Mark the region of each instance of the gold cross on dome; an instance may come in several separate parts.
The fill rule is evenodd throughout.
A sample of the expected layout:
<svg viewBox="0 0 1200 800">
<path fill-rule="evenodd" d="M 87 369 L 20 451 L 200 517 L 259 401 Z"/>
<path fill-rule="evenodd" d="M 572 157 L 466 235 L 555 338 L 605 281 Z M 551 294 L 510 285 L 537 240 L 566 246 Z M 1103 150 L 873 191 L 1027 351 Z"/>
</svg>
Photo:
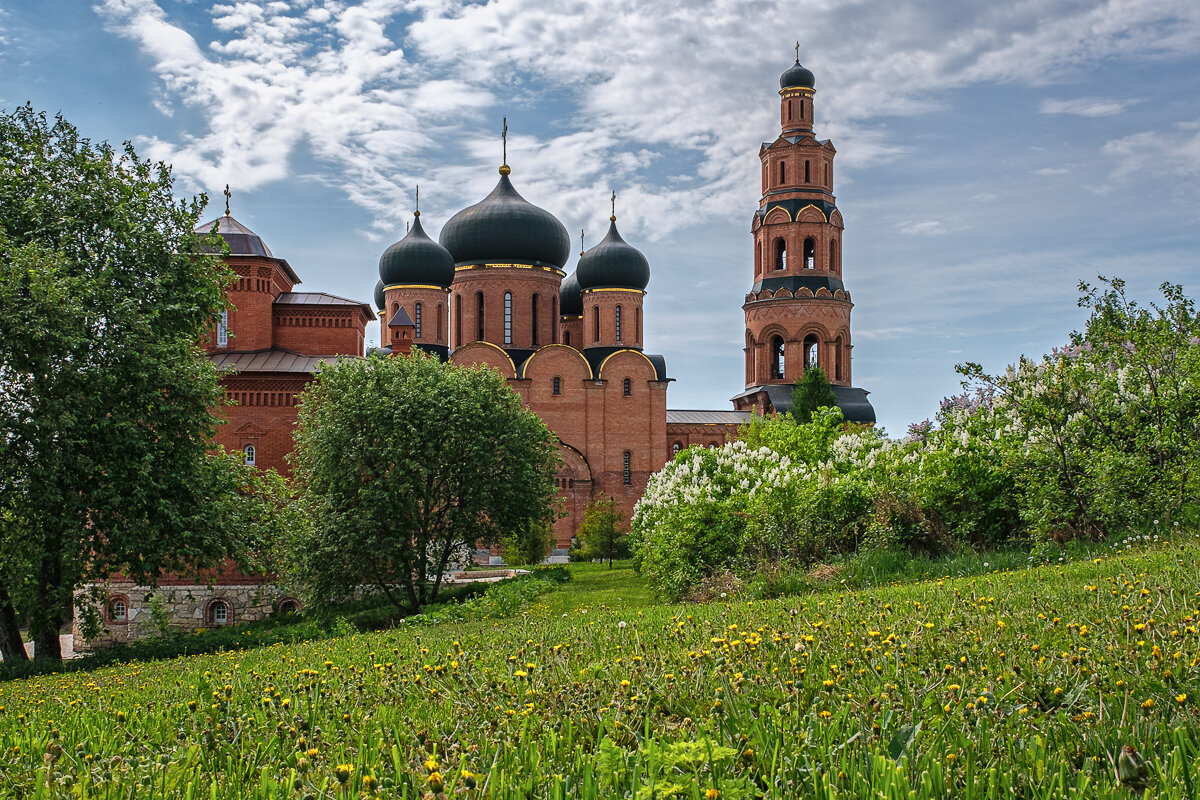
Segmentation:
<svg viewBox="0 0 1200 800">
<path fill-rule="evenodd" d="M 584 249 L 585 231 L 581 227 L 580 238 L 581 242 L 581 246 L 580 255 L 582 256 L 584 253 Z"/>
<path fill-rule="evenodd" d="M 415 204 L 414 217 L 420 217 L 419 204 L 419 185 L 415 185 Z"/>
<path fill-rule="evenodd" d="M 225 216 L 230 216 L 230 202 L 231 194 L 229 184 L 226 184 L 225 188 L 223 193 L 225 198 Z"/>
<path fill-rule="evenodd" d="M 615 222 L 616 218 L 615 213 L 615 203 L 616 195 L 615 190 L 612 190 L 610 199 L 612 212 L 611 210 L 610 222 L 611 221 Z"/>
<path fill-rule="evenodd" d="M 503 118 L 502 140 L 503 154 L 502 163 L 507 166 L 507 134 L 508 130 L 506 117 Z"/>
<path fill-rule="evenodd" d="M 795 52 L 796 54 L 795 59 L 798 64 L 799 61 L 798 56 L 799 48 L 799 44 L 798 40 L 795 44 Z"/>
</svg>

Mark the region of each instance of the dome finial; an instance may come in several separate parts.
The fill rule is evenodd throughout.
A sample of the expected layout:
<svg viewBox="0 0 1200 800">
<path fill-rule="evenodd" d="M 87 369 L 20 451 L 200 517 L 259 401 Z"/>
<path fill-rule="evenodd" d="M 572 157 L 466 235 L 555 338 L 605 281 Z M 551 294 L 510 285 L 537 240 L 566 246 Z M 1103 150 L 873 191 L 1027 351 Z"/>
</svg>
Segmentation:
<svg viewBox="0 0 1200 800">
<path fill-rule="evenodd" d="M 419 202 L 419 185 L 416 185 L 415 190 L 415 204 L 414 217 L 420 217 Z"/>
<path fill-rule="evenodd" d="M 507 164 L 507 135 L 508 129 L 506 116 L 503 118 L 502 139 L 502 143 L 503 153 L 502 164 L 499 170 L 501 175 L 506 176 L 511 173 L 511 169 Z"/>
<path fill-rule="evenodd" d="M 796 40 L 795 47 L 795 63 L 799 64 L 799 59 L 798 55 L 800 43 Z"/>
<path fill-rule="evenodd" d="M 225 216 L 230 216 L 230 202 L 231 194 L 229 184 L 227 183 L 223 192 L 225 199 Z"/>
<path fill-rule="evenodd" d="M 616 222 L 615 208 L 615 204 L 616 196 L 615 190 L 612 190 L 610 199 L 612 211 L 610 217 L 610 222 Z"/>
<path fill-rule="evenodd" d="M 584 242 L 585 238 L 585 232 L 583 228 L 581 228 L 580 236 L 581 242 L 581 249 L 579 255 L 582 257 L 585 251 L 585 246 Z"/>
</svg>

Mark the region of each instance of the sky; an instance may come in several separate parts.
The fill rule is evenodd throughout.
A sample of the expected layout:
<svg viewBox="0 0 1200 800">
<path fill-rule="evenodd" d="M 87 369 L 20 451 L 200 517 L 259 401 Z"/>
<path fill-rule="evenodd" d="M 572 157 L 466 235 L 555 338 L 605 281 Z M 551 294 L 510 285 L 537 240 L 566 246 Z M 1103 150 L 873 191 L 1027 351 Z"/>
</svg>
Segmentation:
<svg viewBox="0 0 1200 800">
<path fill-rule="evenodd" d="M 423 226 L 434 237 L 451 214 L 484 198 L 499 178 L 501 119 L 508 117 L 508 158 L 515 187 L 591 246 L 604 236 L 613 189 L 623 238 L 646 253 L 653 271 L 645 306 L 645 347 L 668 357 L 670 408 L 726 409 L 744 387 L 742 302 L 752 283 L 751 219 L 760 198 L 758 147 L 778 136 L 778 78 L 796 56 L 816 75 L 816 133 L 836 145 L 835 191 L 844 220 L 843 277 L 852 297 L 853 383 L 869 391 L 881 425 L 893 436 L 936 413 L 940 399 L 961 391 L 954 365 L 973 360 L 993 372 L 1062 344 L 1086 319 L 1077 306 L 1079 282 L 1117 275 L 1142 302 L 1153 301 L 1162 282 L 1180 283 L 1195 297 L 1200 267 L 1200 5 L 1193 0 L 1007 0 L 1000 2 L 873 0 L 702 0 L 650 2 L 627 0 L 306 0 L 209 3 L 196 0 L 0 0 L 0 109 L 27 103 L 70 120 L 91 140 L 131 141 L 141 156 L 171 163 L 179 195 L 209 194 L 208 220 L 220 214 L 228 182 L 234 216 L 259 234 L 303 279 L 302 287 L 370 302 L 381 252 L 404 234 L 419 184 Z"/>
</svg>

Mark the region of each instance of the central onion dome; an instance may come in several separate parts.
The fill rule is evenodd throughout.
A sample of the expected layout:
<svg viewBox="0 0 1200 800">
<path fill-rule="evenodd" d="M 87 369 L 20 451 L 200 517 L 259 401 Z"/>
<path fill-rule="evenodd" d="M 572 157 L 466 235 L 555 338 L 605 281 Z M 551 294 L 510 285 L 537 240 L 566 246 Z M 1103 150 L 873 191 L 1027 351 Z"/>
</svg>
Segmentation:
<svg viewBox="0 0 1200 800">
<path fill-rule="evenodd" d="M 232 217 L 228 214 L 208 222 L 203 223 L 195 228 L 195 233 L 205 235 L 211 232 L 217 226 L 216 232 L 222 237 L 229 248 L 228 256 L 249 256 L 273 258 L 272 253 L 260 236 Z"/>
<path fill-rule="evenodd" d="M 784 89 L 800 87 L 807 88 L 814 88 L 814 76 L 812 72 L 801 65 L 797 58 L 794 65 L 782 74 L 780 78 L 780 88 Z"/>
<path fill-rule="evenodd" d="M 576 273 L 572 272 L 561 284 L 559 295 L 559 312 L 561 316 L 583 316 L 583 305 L 581 289 Z"/>
<path fill-rule="evenodd" d="M 454 259 L 446 249 L 429 238 L 422 228 L 419 212 L 415 212 L 413 225 L 404 238 L 388 247 L 379 259 L 379 275 L 384 287 L 401 284 L 431 285 L 448 289 L 454 277 Z"/>
<path fill-rule="evenodd" d="M 641 252 L 624 241 L 617 230 L 615 218 L 610 218 L 610 227 L 604 239 L 580 257 L 575 274 L 579 286 L 584 290 L 598 288 L 619 288 L 644 290 L 650 279 L 650 268 L 647 260 Z"/>
<path fill-rule="evenodd" d="M 563 224 L 550 213 L 531 204 L 521 197 L 502 168 L 501 180 L 484 200 L 457 213 L 446 223 L 441 232 L 440 243 L 452 254 L 454 264 L 494 262 L 548 266 L 561 269 L 568 259 L 570 248 L 569 236 Z"/>
</svg>

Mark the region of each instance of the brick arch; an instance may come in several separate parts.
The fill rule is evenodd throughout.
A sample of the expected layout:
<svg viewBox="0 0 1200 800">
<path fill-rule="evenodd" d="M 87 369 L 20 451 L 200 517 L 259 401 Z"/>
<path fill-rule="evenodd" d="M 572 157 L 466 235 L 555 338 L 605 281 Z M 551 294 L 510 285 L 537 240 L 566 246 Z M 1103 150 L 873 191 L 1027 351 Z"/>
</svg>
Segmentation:
<svg viewBox="0 0 1200 800">
<path fill-rule="evenodd" d="M 450 358 L 451 362 L 461 365 L 473 365 L 484 364 L 497 370 L 506 380 L 516 377 L 516 368 L 508 354 L 500 347 L 490 342 L 478 340 L 456 349 Z"/>
<path fill-rule="evenodd" d="M 823 212 L 815 206 L 811 205 L 807 205 L 795 215 L 795 221 L 803 223 L 824 223 L 829 222 Z"/>
<path fill-rule="evenodd" d="M 589 380 L 594 378 L 591 367 L 581 353 L 573 347 L 561 344 L 552 344 L 541 347 L 526 360 L 520 370 L 519 378 L 538 380 L 553 375 L 581 380 Z"/>
<path fill-rule="evenodd" d="M 782 224 L 792 222 L 792 219 L 786 210 L 781 207 L 776 207 L 765 215 L 763 224 L 768 225 Z"/>
<path fill-rule="evenodd" d="M 640 350 L 624 349 L 615 352 L 606 357 L 597 370 L 597 378 L 601 380 L 615 380 L 619 384 L 622 379 L 626 377 L 648 381 L 657 379 L 657 371 L 653 364 Z"/>
<path fill-rule="evenodd" d="M 218 604 L 224 604 L 227 613 L 225 622 L 221 623 L 221 627 L 226 627 L 234 625 L 236 621 L 236 610 L 232 601 L 228 598 L 224 596 L 219 596 L 208 599 L 203 608 L 203 625 L 206 627 L 217 627 L 215 619 L 216 609 Z"/>
<path fill-rule="evenodd" d="M 829 219 L 829 223 L 840 229 L 844 228 L 843 219 L 838 209 L 834 209 L 830 215 Z"/>
</svg>

